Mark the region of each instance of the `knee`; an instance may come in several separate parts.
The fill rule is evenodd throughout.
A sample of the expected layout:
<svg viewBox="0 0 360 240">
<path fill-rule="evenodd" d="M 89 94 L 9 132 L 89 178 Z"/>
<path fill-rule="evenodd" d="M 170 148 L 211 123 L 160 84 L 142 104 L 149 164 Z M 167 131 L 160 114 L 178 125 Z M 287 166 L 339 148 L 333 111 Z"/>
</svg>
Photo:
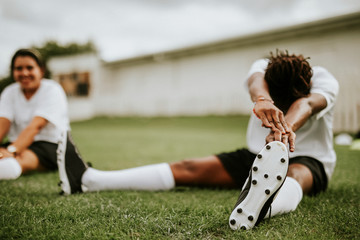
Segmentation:
<svg viewBox="0 0 360 240">
<path fill-rule="evenodd" d="M 195 160 L 193 159 L 184 159 L 184 160 L 174 163 L 171 164 L 170 167 L 172 171 L 175 181 L 176 185 L 189 185 L 197 184 L 199 180 L 198 178 L 202 175 L 201 170 L 197 165 Z"/>
<path fill-rule="evenodd" d="M 18 158 L 17 156 L 17 161 L 18 161 L 22 168 L 22 172 L 25 173 L 30 172 L 36 170 L 44 170 L 40 163 L 40 162 L 36 154 L 33 152 L 29 150 L 26 150 L 22 152 Z"/>
<path fill-rule="evenodd" d="M 185 172 L 190 173 L 196 170 L 195 165 L 195 164 L 193 159 L 184 159 L 184 160 L 174 163 L 173 163 L 171 167 L 177 171 L 181 172 Z"/>
<path fill-rule="evenodd" d="M 287 175 L 288 176 L 298 181 L 298 183 L 301 179 L 301 176 L 300 175 L 296 169 L 290 167 L 288 170 Z"/>
<path fill-rule="evenodd" d="M 293 164 L 289 166 L 289 169 L 287 175 L 288 176 L 294 179 L 299 183 L 302 188 L 304 193 L 306 194 L 310 192 L 312 188 L 313 184 L 313 177 L 311 172 L 306 166 L 298 164 Z"/>
<path fill-rule="evenodd" d="M 288 176 L 293 178 L 299 182 L 301 182 L 305 180 L 312 180 L 312 176 L 311 172 L 306 166 L 299 164 L 291 164 L 289 167 L 287 175 Z"/>
</svg>

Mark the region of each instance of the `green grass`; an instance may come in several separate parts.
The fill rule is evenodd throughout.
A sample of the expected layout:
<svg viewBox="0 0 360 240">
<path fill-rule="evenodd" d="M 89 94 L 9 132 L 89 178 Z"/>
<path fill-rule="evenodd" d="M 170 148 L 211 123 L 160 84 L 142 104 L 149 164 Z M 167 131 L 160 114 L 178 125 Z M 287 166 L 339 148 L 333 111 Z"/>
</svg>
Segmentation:
<svg viewBox="0 0 360 240">
<path fill-rule="evenodd" d="M 165 192 L 113 191 L 72 195 L 67 197 L 59 196 L 58 177 L 56 172 L 31 174 L 12 181 L 0 181 L 0 239 L 187 239 L 360 239 L 360 183 L 360 151 L 350 151 L 348 147 L 336 147 L 338 163 L 328 191 L 314 198 L 304 197 L 297 210 L 290 214 L 275 217 L 250 231 L 232 231 L 228 225 L 228 218 L 240 190 L 207 189 L 182 187 Z M 120 169 L 161 162 L 171 162 L 190 157 L 199 157 L 246 146 L 245 140 L 247 117 L 237 116 L 223 117 L 175 118 L 100 118 L 72 124 L 73 136 L 84 158 L 92 163 L 95 168 L 106 170 Z"/>
</svg>

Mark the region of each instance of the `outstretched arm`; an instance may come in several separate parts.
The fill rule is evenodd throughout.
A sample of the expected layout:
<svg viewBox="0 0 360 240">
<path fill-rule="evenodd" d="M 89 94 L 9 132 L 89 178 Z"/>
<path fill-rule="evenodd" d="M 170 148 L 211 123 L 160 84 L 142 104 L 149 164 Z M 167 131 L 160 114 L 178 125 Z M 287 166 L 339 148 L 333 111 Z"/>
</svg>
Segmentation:
<svg viewBox="0 0 360 240">
<path fill-rule="evenodd" d="M 279 130 L 283 134 L 290 131 L 285 120 L 283 112 L 275 106 L 270 96 L 267 83 L 264 79 L 264 73 L 256 72 L 249 77 L 248 82 L 248 86 L 250 95 L 253 102 L 255 102 L 254 111 L 257 117 L 261 119 L 264 127 L 269 128 L 273 131 Z M 276 138 L 279 142 L 281 139 Z"/>
</svg>

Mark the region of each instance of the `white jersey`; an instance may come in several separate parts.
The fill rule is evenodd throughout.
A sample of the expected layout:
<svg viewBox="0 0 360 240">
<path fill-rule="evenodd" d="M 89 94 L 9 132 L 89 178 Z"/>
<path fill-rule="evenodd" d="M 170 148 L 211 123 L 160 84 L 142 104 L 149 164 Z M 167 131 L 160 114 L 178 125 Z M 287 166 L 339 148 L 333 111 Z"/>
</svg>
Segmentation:
<svg viewBox="0 0 360 240">
<path fill-rule="evenodd" d="M 313 69 L 313 75 L 311 79 L 311 93 L 317 93 L 323 95 L 327 102 L 327 107 L 315 115 L 309 118 L 305 124 L 301 128 L 296 131 L 296 136 L 295 151 L 289 154 L 290 158 L 298 156 L 306 156 L 314 158 L 318 160 L 323 164 L 327 177 L 330 180 L 334 170 L 336 162 L 336 155 L 333 146 L 333 123 L 334 107 L 339 89 L 338 81 L 323 67 L 316 66 L 311 68 Z M 262 127 L 262 122 L 252 113 L 249 123 L 247 133 L 247 142 L 249 151 L 256 154 L 261 150 L 265 143 L 265 138 L 269 133 L 269 129 Z M 268 60 L 262 59 L 256 61 L 252 66 L 249 72 L 248 77 L 256 72 L 264 73 L 268 63 Z"/>
<path fill-rule="evenodd" d="M 39 88 L 33 96 L 28 101 L 25 97 L 18 83 L 14 83 L 5 88 L 1 95 L 0 102 L 0 117 L 6 118 L 12 123 L 8 135 L 9 141 L 14 142 L 22 131 L 27 127 L 34 117 L 38 116 L 47 119 L 48 123 L 35 137 L 34 141 L 45 141 L 54 143 L 58 142 L 61 132 L 70 130 L 68 115 L 66 96 L 61 86 L 55 81 L 46 79 L 42 79 Z"/>
</svg>

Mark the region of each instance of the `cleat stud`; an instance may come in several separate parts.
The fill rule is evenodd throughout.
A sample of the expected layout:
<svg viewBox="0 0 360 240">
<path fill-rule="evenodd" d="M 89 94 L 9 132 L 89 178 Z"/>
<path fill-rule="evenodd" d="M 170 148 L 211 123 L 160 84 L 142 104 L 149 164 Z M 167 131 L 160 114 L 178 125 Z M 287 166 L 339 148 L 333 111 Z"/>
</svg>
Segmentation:
<svg viewBox="0 0 360 240">
<path fill-rule="evenodd" d="M 250 221 L 254 221 L 252 220 L 254 219 L 252 215 L 250 215 L 249 217 L 248 215 L 248 220 Z"/>
<path fill-rule="evenodd" d="M 268 144 L 266 147 L 267 150 L 270 150 L 271 148 L 270 144 L 269 146 Z"/>
<path fill-rule="evenodd" d="M 58 186 L 61 186 L 62 185 L 62 181 L 59 181 L 58 184 Z"/>
<path fill-rule="evenodd" d="M 282 180 L 282 178 L 279 174 L 277 177 L 278 180 Z"/>
<path fill-rule="evenodd" d="M 233 225 L 237 224 L 236 223 L 236 221 L 237 220 L 234 219 L 230 220 L 230 224 Z"/>
<path fill-rule="evenodd" d="M 285 159 L 283 158 L 282 157 L 280 161 L 283 163 L 285 163 Z"/>
<path fill-rule="evenodd" d="M 242 230 L 246 230 L 246 227 L 245 226 L 241 226 L 240 230 L 241 229 Z"/>
<path fill-rule="evenodd" d="M 237 213 L 242 213 L 242 209 L 240 207 L 238 210 L 237 208 Z"/>
<path fill-rule="evenodd" d="M 257 155 L 258 159 L 261 159 L 263 157 L 261 156 L 263 155 L 259 154 Z"/>
<path fill-rule="evenodd" d="M 258 167 L 254 166 L 253 169 L 253 171 L 257 171 L 258 169 Z"/>
<path fill-rule="evenodd" d="M 256 180 L 252 180 L 252 184 L 255 185 L 257 184 L 257 181 Z"/>
<path fill-rule="evenodd" d="M 265 192 L 268 196 L 270 194 L 270 190 L 268 189 L 266 189 Z"/>
<path fill-rule="evenodd" d="M 266 174 L 265 173 L 264 178 L 268 178 L 268 174 Z"/>
</svg>

